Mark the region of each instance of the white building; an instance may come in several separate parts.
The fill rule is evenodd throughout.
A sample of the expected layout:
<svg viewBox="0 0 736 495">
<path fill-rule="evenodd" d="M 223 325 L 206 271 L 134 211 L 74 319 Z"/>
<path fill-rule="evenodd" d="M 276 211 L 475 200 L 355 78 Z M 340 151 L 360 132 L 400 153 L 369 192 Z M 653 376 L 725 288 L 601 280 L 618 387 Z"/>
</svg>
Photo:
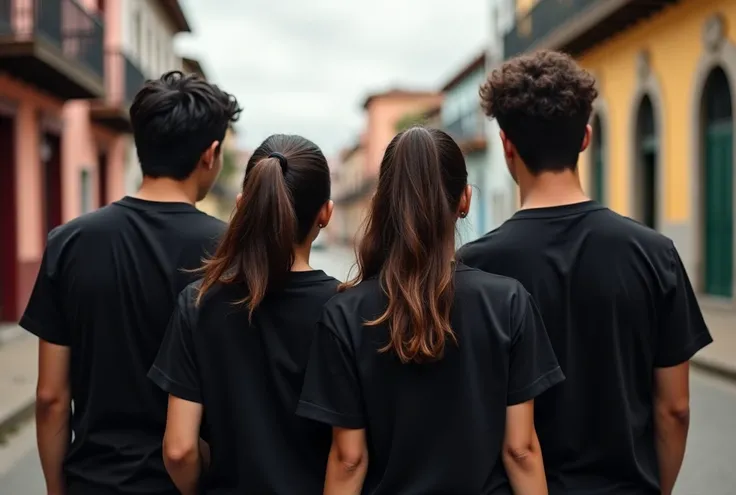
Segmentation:
<svg viewBox="0 0 736 495">
<path fill-rule="evenodd" d="M 496 228 L 516 211 L 518 204 L 518 197 L 517 188 L 508 171 L 499 136 L 500 130 L 496 121 L 492 120 L 487 122 L 485 127 L 487 135 L 487 151 L 489 165 L 486 169 L 486 175 L 484 183 L 487 189 L 489 225 L 491 229 Z M 514 27 L 515 17 L 515 0 L 489 0 L 490 7 L 491 23 L 488 51 L 486 58 L 486 69 L 488 73 L 503 62 L 504 44 L 504 35 Z"/>
<path fill-rule="evenodd" d="M 192 32 L 179 2 L 175 0 L 107 0 L 121 2 L 121 35 L 122 49 L 138 67 L 147 79 L 157 78 L 167 70 L 182 69 L 182 58 L 174 52 L 174 37 L 180 32 Z M 126 159 L 126 192 L 136 191 L 142 178 L 134 146 L 132 140 Z"/>
</svg>

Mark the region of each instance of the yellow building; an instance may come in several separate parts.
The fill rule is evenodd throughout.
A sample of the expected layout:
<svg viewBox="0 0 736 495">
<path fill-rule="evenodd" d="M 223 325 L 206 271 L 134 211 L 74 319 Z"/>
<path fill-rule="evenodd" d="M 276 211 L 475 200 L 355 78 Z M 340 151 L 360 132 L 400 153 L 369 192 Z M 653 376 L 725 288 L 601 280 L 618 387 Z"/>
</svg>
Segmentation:
<svg viewBox="0 0 736 495">
<path fill-rule="evenodd" d="M 615 0 L 517 0 L 516 24 L 504 37 L 505 57 L 544 47 L 569 52 L 597 77 L 600 94 L 592 121 L 594 132 L 592 145 L 581 161 L 581 175 L 591 194 L 612 208 L 656 228 L 674 240 L 705 307 L 718 307 L 719 314 L 735 317 L 734 294 L 734 196 L 733 95 L 736 90 L 736 0 L 625 1 Z"/>
</svg>

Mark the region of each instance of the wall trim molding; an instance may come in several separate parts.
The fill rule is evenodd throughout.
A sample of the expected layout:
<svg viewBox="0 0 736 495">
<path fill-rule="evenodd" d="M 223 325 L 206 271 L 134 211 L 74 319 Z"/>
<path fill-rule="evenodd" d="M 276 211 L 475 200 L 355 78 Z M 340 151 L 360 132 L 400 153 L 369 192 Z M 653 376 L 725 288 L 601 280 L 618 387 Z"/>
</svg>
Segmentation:
<svg viewBox="0 0 736 495">
<path fill-rule="evenodd" d="M 688 175 L 690 202 L 690 217 L 689 221 L 691 232 L 687 249 L 690 259 L 683 260 L 694 282 L 696 291 L 701 292 L 704 281 L 703 230 L 703 207 L 702 203 L 703 189 L 704 154 L 703 145 L 703 98 L 706 83 L 713 70 L 719 68 L 723 70 L 728 80 L 731 94 L 732 116 L 736 118 L 736 46 L 727 36 L 727 26 L 721 13 L 714 13 L 703 23 L 703 34 L 701 38 L 702 52 L 695 70 L 690 99 L 689 127 L 690 131 L 689 141 L 690 145 Z M 734 174 L 733 189 L 736 193 L 736 174 Z M 736 145 L 734 151 L 733 163 L 736 167 Z M 734 294 L 736 294 L 736 272 L 734 274 Z M 736 229 L 734 229 L 734 246 L 736 246 Z"/>
<path fill-rule="evenodd" d="M 645 97 L 649 97 L 653 107 L 655 132 L 658 144 L 657 162 L 656 166 L 657 182 L 655 189 L 657 214 L 655 220 L 657 229 L 661 230 L 666 221 L 666 209 L 667 149 L 662 139 L 665 135 L 666 111 L 663 100 L 661 86 L 655 70 L 650 64 L 649 56 L 647 50 L 641 50 L 636 59 L 638 81 L 629 108 L 629 133 L 627 175 L 628 202 L 626 215 L 641 221 L 638 172 L 640 166 L 638 130 L 638 115 L 641 104 Z"/>
</svg>

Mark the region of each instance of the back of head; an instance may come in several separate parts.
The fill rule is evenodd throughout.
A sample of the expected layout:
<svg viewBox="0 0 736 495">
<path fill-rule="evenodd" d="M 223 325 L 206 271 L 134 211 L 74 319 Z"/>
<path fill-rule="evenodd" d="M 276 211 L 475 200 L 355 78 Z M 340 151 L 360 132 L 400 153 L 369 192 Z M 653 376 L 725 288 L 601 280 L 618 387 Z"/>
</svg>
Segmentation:
<svg viewBox="0 0 736 495">
<path fill-rule="evenodd" d="M 171 71 L 162 75 L 160 79 L 147 81 L 135 97 L 130 109 L 130 115 L 137 152 L 144 176 L 155 178 L 163 177 L 181 181 L 189 177 L 195 169 L 203 153 L 215 142 L 223 143 L 229 124 L 238 120 L 241 110 L 236 99 L 195 74 L 185 75 L 179 71 Z"/>
<path fill-rule="evenodd" d="M 510 59 L 492 72 L 480 90 L 482 105 L 486 114 L 497 121 L 506 138 L 515 146 L 519 156 L 533 175 L 548 171 L 561 171 L 576 166 L 586 133 L 586 129 L 592 110 L 592 105 L 597 95 L 594 78 L 568 55 L 551 51 L 540 51 Z"/>
<path fill-rule="evenodd" d="M 367 278 L 378 276 L 389 301 L 386 312 L 368 325 L 388 323 L 392 340 L 382 351 L 394 350 L 403 362 L 421 362 L 441 359 L 447 338 L 455 339 L 450 324 L 450 312 L 454 297 L 454 274 L 453 259 L 458 205 L 467 185 L 467 170 L 461 150 L 447 134 L 439 130 L 414 127 L 397 135 L 387 147 L 380 169 L 377 190 L 373 198 L 363 237 L 358 247 L 358 276 L 347 285 L 354 285 Z"/>
<path fill-rule="evenodd" d="M 247 304 L 251 316 L 269 290 L 276 288 L 284 281 L 294 261 L 293 247 L 315 240 L 316 234 L 314 227 L 318 214 L 330 197 L 330 174 L 326 158 L 317 145 L 301 136 L 291 135 L 271 135 L 256 149 L 247 164 L 242 193 L 231 221 L 214 257 L 206 261 L 203 270 L 204 274 L 199 299 L 216 283 L 231 284 L 245 284 L 248 290 L 246 298 L 238 302 Z"/>
</svg>

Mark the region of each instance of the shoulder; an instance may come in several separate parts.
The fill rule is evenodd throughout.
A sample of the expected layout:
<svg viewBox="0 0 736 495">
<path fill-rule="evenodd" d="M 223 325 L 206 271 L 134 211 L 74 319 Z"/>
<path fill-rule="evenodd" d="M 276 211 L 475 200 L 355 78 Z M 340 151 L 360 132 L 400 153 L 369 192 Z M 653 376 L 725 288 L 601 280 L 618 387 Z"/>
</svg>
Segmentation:
<svg viewBox="0 0 736 495">
<path fill-rule="evenodd" d="M 197 233 L 202 234 L 208 237 L 214 237 L 219 238 L 224 233 L 227 228 L 228 224 L 223 221 L 204 212 L 198 210 L 194 215 L 195 221 L 197 222 L 196 227 Z"/>
<path fill-rule="evenodd" d="M 323 313 L 323 322 L 339 327 L 349 323 L 350 321 L 358 319 L 362 321 L 363 317 L 370 313 L 375 312 L 371 309 L 379 306 L 385 301 L 385 297 L 378 281 L 374 279 L 369 279 L 363 281 L 356 285 L 348 288 L 336 293 L 325 303 Z"/>
<path fill-rule="evenodd" d="M 456 256 L 457 260 L 469 266 L 481 268 L 489 257 L 497 256 L 499 251 L 504 249 L 507 230 L 510 229 L 506 222 L 499 227 L 487 233 L 479 238 L 464 245 L 457 251 Z"/>
<path fill-rule="evenodd" d="M 528 293 L 522 284 L 516 279 L 505 276 L 487 272 L 460 264 L 457 270 L 455 285 L 456 294 L 461 298 L 477 294 L 489 295 L 498 300 L 503 300 L 522 299 L 528 297 Z"/>
<path fill-rule="evenodd" d="M 598 239 L 611 249 L 637 253 L 641 254 L 648 258 L 656 258 L 663 257 L 669 260 L 676 250 L 672 239 L 657 231 L 631 218 L 619 214 L 607 209 L 607 214 L 597 231 Z"/>
<path fill-rule="evenodd" d="M 48 257 L 54 260 L 64 255 L 82 238 L 92 236 L 100 237 L 117 231 L 119 227 L 119 220 L 123 214 L 113 204 L 75 218 L 53 229 L 47 234 L 46 253 Z"/>
</svg>

